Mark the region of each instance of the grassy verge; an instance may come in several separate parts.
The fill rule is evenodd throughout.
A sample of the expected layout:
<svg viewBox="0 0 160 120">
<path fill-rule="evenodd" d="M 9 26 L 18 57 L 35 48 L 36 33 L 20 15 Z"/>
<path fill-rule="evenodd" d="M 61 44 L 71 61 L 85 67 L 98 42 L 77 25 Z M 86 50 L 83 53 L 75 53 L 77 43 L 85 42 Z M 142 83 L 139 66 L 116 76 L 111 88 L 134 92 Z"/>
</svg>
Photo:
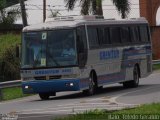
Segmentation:
<svg viewBox="0 0 160 120">
<path fill-rule="evenodd" d="M 142 117 L 146 117 L 145 120 L 148 119 L 150 118 L 148 117 L 157 117 L 155 118 L 159 117 L 160 119 L 160 112 L 159 114 L 160 108 L 160 103 L 155 103 L 148 105 L 144 105 L 133 109 L 129 109 L 117 111 L 108 111 L 96 110 L 88 112 L 86 112 L 82 114 L 72 115 L 67 117 L 55 119 L 58 120 L 115 120 L 115 119 L 119 120 L 126 119 L 126 120 L 130 119 L 131 120 L 133 119 L 138 120 L 141 118 L 142 120 Z M 129 118 L 127 119 L 127 116 Z M 152 115 L 154 116 L 151 116 Z"/>
<path fill-rule="evenodd" d="M 160 64 L 156 64 L 158 65 L 153 65 L 153 70 L 160 70 Z"/>
<path fill-rule="evenodd" d="M 26 95 L 22 93 L 22 89 L 19 87 L 14 87 L 12 88 L 8 88 L 2 89 L 3 98 L 2 101 L 10 100 L 23 97 L 28 96 L 30 95 Z"/>
</svg>

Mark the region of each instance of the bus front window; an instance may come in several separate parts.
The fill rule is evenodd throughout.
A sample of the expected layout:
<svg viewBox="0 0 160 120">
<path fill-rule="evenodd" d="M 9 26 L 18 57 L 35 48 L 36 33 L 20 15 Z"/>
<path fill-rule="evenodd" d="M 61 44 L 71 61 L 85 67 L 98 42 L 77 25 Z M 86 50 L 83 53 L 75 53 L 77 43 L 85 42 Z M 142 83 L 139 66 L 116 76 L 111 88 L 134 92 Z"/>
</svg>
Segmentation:
<svg viewBox="0 0 160 120">
<path fill-rule="evenodd" d="M 77 59 L 76 44 L 75 40 L 76 40 L 75 30 L 71 29 L 67 29 L 69 30 L 56 30 L 45 32 L 31 32 L 25 33 L 23 34 L 22 47 L 22 68 L 29 68 L 48 67 L 53 67 L 72 66 L 77 65 Z"/>
<path fill-rule="evenodd" d="M 22 46 L 22 67 L 26 68 L 31 67 L 41 67 L 46 66 L 46 39 L 45 35 L 47 35 L 46 33 L 38 32 L 32 32 L 28 33 L 24 33 L 23 35 Z"/>
<path fill-rule="evenodd" d="M 48 34 L 48 48 L 47 46 L 48 51 L 46 52 L 48 52 L 47 57 L 48 59 L 47 64 L 49 67 L 60 66 L 69 66 L 76 65 L 77 63 L 77 59 L 75 39 L 76 38 L 75 31 L 71 29 L 67 29 L 69 30 L 59 30 L 49 31 Z"/>
</svg>

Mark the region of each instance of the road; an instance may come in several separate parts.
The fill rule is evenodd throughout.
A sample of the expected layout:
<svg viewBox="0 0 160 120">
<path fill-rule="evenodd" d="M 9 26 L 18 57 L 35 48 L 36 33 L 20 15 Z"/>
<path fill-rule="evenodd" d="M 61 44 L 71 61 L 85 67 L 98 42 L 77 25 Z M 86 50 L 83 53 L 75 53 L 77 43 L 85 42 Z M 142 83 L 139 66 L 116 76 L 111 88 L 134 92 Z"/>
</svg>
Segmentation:
<svg viewBox="0 0 160 120">
<path fill-rule="evenodd" d="M 64 92 L 58 93 L 56 97 L 52 97 L 50 100 L 42 101 L 37 95 L 24 98 L 5 102 L 0 103 L 0 114 L 13 113 L 18 113 L 20 119 L 27 120 L 31 119 L 38 120 L 42 119 L 49 120 L 54 116 L 55 117 L 70 114 L 75 114 L 75 113 L 87 110 L 94 109 L 109 109 L 107 110 L 121 109 L 127 107 L 133 107 L 137 106 L 141 104 L 157 102 L 160 102 L 160 72 L 156 72 L 146 78 L 144 78 L 140 80 L 140 86 L 137 88 L 124 89 L 121 84 L 116 84 L 107 86 L 94 96 L 85 96 L 80 92 Z"/>
</svg>

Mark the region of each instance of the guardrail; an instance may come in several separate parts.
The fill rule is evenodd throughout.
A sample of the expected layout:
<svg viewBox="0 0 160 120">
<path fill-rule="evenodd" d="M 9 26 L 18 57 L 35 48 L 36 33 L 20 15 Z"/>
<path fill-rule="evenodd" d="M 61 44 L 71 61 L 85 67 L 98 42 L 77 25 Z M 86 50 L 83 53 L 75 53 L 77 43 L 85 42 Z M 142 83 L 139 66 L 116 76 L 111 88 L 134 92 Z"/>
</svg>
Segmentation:
<svg viewBox="0 0 160 120">
<path fill-rule="evenodd" d="M 21 85 L 21 80 L 16 80 L 12 81 L 9 81 L 0 83 L 0 89 L 12 87 L 17 87 Z"/>
<path fill-rule="evenodd" d="M 160 64 L 160 60 L 154 60 L 152 61 L 153 65 Z"/>
<path fill-rule="evenodd" d="M 2 89 L 4 88 L 17 87 L 21 85 L 21 80 L 16 80 L 12 81 L 2 82 L 0 84 L 0 101 L 3 100 L 3 94 L 1 90 Z"/>
</svg>

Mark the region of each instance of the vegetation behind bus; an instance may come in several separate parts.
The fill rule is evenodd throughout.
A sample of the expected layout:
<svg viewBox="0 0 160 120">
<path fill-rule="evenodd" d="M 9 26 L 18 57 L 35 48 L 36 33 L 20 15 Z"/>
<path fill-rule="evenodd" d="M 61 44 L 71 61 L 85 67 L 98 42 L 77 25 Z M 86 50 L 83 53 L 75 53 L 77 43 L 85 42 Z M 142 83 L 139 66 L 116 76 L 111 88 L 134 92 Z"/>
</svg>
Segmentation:
<svg viewBox="0 0 160 120">
<path fill-rule="evenodd" d="M 1 70 L 0 75 L 0 82 L 12 80 L 20 79 L 20 70 L 19 72 L 20 64 L 20 59 L 16 57 L 16 45 L 20 43 L 20 37 L 21 39 L 20 35 L 16 34 L 8 33 L 9 34 L 0 35 L 0 72 Z"/>
</svg>

